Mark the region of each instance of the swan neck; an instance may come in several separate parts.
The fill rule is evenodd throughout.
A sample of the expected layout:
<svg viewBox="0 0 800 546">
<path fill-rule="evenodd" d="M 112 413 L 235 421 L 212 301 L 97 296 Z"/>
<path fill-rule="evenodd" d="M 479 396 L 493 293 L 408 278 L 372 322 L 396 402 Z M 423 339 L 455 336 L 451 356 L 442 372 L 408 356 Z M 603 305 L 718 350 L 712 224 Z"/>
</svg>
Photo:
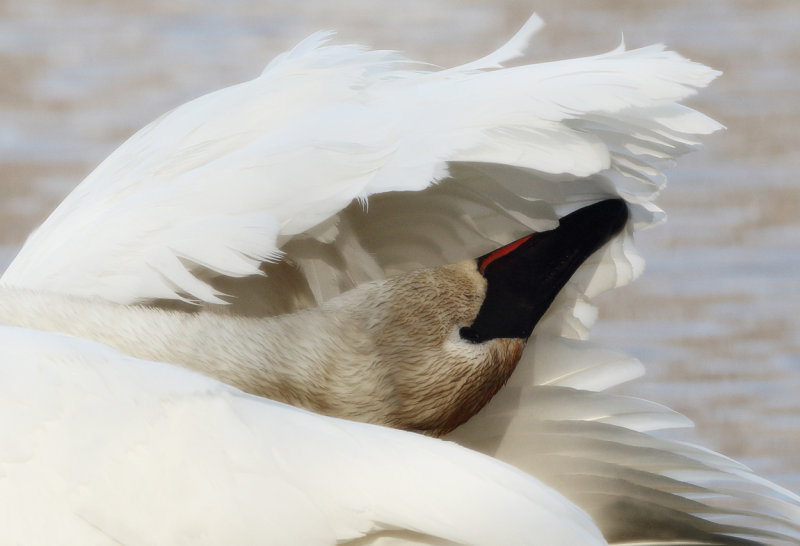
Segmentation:
<svg viewBox="0 0 800 546">
<path fill-rule="evenodd" d="M 337 417 L 358 419 L 385 423 L 391 410 L 385 402 L 392 397 L 381 391 L 388 382 L 381 379 L 379 370 L 369 364 L 372 358 L 371 347 L 360 318 L 347 311 L 348 306 L 339 305 L 316 308 L 276 317 L 259 318 L 235 316 L 220 312 L 203 311 L 192 313 L 141 306 L 126 306 L 95 300 L 9 288 L 0 288 L 0 323 L 67 334 L 104 343 L 126 354 L 147 360 L 173 363 L 213 377 L 250 393 Z M 352 413 L 359 404 L 358 414 Z"/>
</svg>

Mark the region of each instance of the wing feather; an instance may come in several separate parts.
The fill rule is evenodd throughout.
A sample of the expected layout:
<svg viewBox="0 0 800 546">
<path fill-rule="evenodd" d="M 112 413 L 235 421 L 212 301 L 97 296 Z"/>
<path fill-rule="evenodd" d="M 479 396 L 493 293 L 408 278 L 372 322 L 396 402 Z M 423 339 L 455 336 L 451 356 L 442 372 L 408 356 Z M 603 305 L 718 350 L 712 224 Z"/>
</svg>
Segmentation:
<svg viewBox="0 0 800 546">
<path fill-rule="evenodd" d="M 316 34 L 271 62 L 258 78 L 199 98 L 173 110 L 134 135 L 85 179 L 31 238 L 2 278 L 4 283 L 129 303 L 149 300 L 170 299 L 217 304 L 243 294 L 231 279 L 272 273 L 270 263 L 282 257 L 300 267 L 292 287 L 307 279 L 313 303 L 335 295 L 363 278 L 380 278 L 397 267 L 390 250 L 424 250 L 425 263 L 440 263 L 457 255 L 449 249 L 461 248 L 460 259 L 555 218 L 559 203 L 576 203 L 576 187 L 582 187 L 586 198 L 618 194 L 649 211 L 649 202 L 663 185 L 662 163 L 694 147 L 698 136 L 720 128 L 713 120 L 677 104 L 716 77 L 716 72 L 657 46 L 562 61 L 502 68 L 502 63 L 519 56 L 541 22 L 535 15 L 509 42 L 482 60 L 443 70 L 411 61 L 394 52 L 327 44 L 330 34 Z M 374 226 L 409 221 L 408 195 L 444 181 L 448 184 L 439 197 L 452 200 L 409 232 L 410 244 L 403 249 L 395 228 L 383 238 Z M 339 264 L 323 263 L 327 256 L 345 260 L 347 267 L 366 260 L 370 247 L 383 249 L 371 271 L 338 280 Z M 292 255 L 291 243 L 298 238 L 335 247 L 312 258 Z M 373 221 L 352 221 L 358 214 L 384 217 Z M 350 206 L 370 199 L 368 208 Z M 462 245 L 452 246 L 454 233 Z"/>
<path fill-rule="evenodd" d="M 800 539 L 800 497 L 752 473 L 746 466 L 701 446 L 658 436 L 659 431 L 692 426 L 691 421 L 679 413 L 653 402 L 613 394 L 605 390 L 644 373 L 638 360 L 577 340 L 538 333 L 506 386 L 474 417 L 447 438 L 515 465 L 548 483 L 589 512 L 610 542 L 638 541 L 648 544 L 696 542 L 714 544 L 793 543 Z"/>
</svg>

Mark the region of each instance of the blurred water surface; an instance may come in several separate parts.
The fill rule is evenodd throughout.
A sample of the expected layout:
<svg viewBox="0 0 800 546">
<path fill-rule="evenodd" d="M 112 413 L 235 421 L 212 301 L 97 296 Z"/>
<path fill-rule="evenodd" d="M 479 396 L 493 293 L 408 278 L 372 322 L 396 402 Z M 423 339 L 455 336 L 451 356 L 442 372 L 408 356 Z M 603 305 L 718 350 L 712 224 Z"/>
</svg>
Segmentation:
<svg viewBox="0 0 800 546">
<path fill-rule="evenodd" d="M 800 228 L 800 186 L 796 181 L 800 163 L 800 4 L 794 0 L 718 2 L 631 0 L 528 2 L 512 0 L 375 0 L 213 1 L 201 0 L 98 2 L 86 0 L 8 0 L 0 4 L 0 220 L 0 272 L 4 269 L 28 234 L 83 177 L 131 133 L 165 111 L 200 94 L 255 76 L 270 58 L 316 30 L 337 29 L 341 40 L 403 51 L 410 56 L 447 66 L 480 57 L 507 39 L 535 9 L 549 25 L 534 40 L 533 55 L 545 60 L 603 52 L 618 45 L 622 32 L 630 48 L 661 41 L 689 57 L 725 71 L 725 75 L 690 103 L 728 126 L 728 131 L 709 138 L 706 148 L 683 161 L 671 173 L 671 184 L 659 203 L 670 213 L 670 222 L 639 237 L 639 245 L 648 260 L 647 272 L 635 285 L 604 297 L 594 338 L 637 355 L 648 366 L 648 376 L 621 389 L 671 406 L 689 415 L 698 425 L 694 438 L 735 458 L 796 491 L 800 491 Z"/>
</svg>

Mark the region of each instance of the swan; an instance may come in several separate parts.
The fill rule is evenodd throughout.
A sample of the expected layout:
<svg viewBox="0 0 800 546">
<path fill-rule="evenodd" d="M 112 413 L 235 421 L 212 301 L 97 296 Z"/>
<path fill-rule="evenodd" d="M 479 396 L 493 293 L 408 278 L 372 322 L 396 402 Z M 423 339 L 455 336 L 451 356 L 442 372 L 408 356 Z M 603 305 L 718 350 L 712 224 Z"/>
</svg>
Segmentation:
<svg viewBox="0 0 800 546">
<path fill-rule="evenodd" d="M 258 78 L 199 98 L 166 114 L 133 136 L 87 177 L 31 236 L 1 279 L 0 319 L 8 336 L 24 343 L 9 366 L 27 368 L 67 351 L 103 352 L 110 371 L 118 360 L 144 375 L 153 361 L 166 361 L 172 384 L 203 381 L 211 407 L 232 396 L 256 405 L 265 422 L 298 422 L 299 442 L 314 442 L 333 423 L 367 441 L 389 435 L 410 446 L 404 461 L 423 443 L 470 454 L 439 440 L 324 417 L 254 399 L 184 369 L 189 366 L 249 391 L 279 398 L 324 413 L 440 436 L 514 465 L 543 483 L 518 475 L 520 486 L 548 492 L 563 516 L 552 516 L 553 530 L 561 524 L 598 537 L 560 493 L 588 513 L 608 541 L 735 543 L 738 539 L 789 540 L 800 538 L 800 499 L 727 458 L 694 445 L 659 438 L 654 431 L 688 425 L 687 419 L 655 403 L 610 394 L 605 390 L 643 373 L 637 360 L 590 345 L 585 338 L 596 316 L 590 299 L 637 277 L 643 265 L 632 244 L 632 233 L 663 221 L 663 213 L 652 202 L 664 186 L 663 168 L 721 125 L 679 103 L 715 78 L 716 72 L 657 46 L 550 63 L 504 66 L 522 53 L 541 20 L 534 16 L 500 50 L 469 64 L 437 71 L 391 52 L 328 44 L 329 34 L 316 34 L 271 62 Z M 396 412 L 397 396 L 373 396 L 377 384 L 396 391 L 395 381 L 356 367 L 349 378 L 324 376 L 323 390 L 342 381 L 370 390 L 357 396 L 297 389 L 297 384 L 320 387 L 306 366 L 354 359 L 353 314 L 372 326 L 411 303 L 418 291 L 427 310 L 392 322 L 414 331 L 418 341 L 408 343 L 398 329 L 391 330 L 387 354 L 405 362 L 418 357 L 428 334 L 473 356 L 488 347 L 503 346 L 489 362 L 504 362 L 507 374 L 486 379 L 484 398 L 438 397 L 436 391 L 419 391 L 426 404 L 408 403 L 409 412 Z M 523 321 L 513 320 L 511 339 L 501 311 L 518 297 L 496 288 L 527 274 L 531 262 L 492 285 L 494 271 L 567 232 L 590 238 L 599 223 L 603 237 L 578 251 L 578 259 L 561 274 Z M 306 465 L 336 459 L 332 472 L 374 472 L 376 495 L 393 459 L 347 457 L 326 443 Z M 104 500 L 113 489 L 89 488 L 71 471 L 67 482 L 92 499 L 91 510 L 65 513 L 101 531 L 116 512 Z M 269 385 L 254 384 L 252 371 L 264 366 L 242 366 L 265 328 L 275 334 L 255 353 L 268 353 L 294 377 L 277 373 Z M 419 513 L 405 514 L 406 499 L 394 497 L 390 506 L 408 517 L 386 525 L 459 542 L 466 540 L 415 526 Z M 114 395 L 78 416 L 113 430 Z M 42 363 L 44 376 L 23 386 L 32 390 L 52 384 L 88 396 Z M 431 280 L 465 297 L 457 306 L 441 305 L 439 291 L 417 290 Z M 352 508 L 334 485 L 325 500 L 343 512 L 327 516 L 334 527 Z M 23 390 L 18 406 L 40 419 L 29 423 L 35 430 L 50 430 Z M 201 470 L 203 476 L 223 475 L 238 452 Z M 461 515 L 440 508 L 427 518 L 461 522 Z M 152 384 L 130 386 L 133 399 L 147 396 Z M 538 530 L 522 542 L 554 543 Z M 446 314 L 446 328 L 432 328 L 428 318 Z M 224 440 L 227 416 L 211 422 Z M 161 392 L 157 405 L 169 406 L 175 392 Z M 163 542 L 180 542 L 165 523 Z M 508 470 L 498 461 L 480 459 L 487 468 Z M 460 497 L 457 478 L 442 486 Z M 363 536 L 363 524 L 340 541 Z M 564 257 L 543 262 L 547 272 Z M 181 473 L 164 486 L 179 488 Z M 40 355 L 51 342 L 58 354 Z M 581 230 L 565 229 L 578 217 Z M 460 469 L 482 475 L 477 465 Z M 536 529 L 551 529 L 545 517 Z"/>
</svg>

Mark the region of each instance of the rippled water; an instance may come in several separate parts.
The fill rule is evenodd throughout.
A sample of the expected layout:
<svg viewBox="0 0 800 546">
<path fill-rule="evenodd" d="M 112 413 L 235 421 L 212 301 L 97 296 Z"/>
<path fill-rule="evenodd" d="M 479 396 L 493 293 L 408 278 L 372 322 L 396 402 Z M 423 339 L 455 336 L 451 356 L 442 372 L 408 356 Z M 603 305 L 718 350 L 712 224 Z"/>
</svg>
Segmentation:
<svg viewBox="0 0 800 546">
<path fill-rule="evenodd" d="M 638 238 L 649 265 L 645 275 L 632 286 L 604 297 L 595 337 L 612 346 L 624 348 L 644 360 L 650 375 L 622 389 L 684 411 L 697 422 L 700 442 L 735 457 L 778 482 L 800 492 L 800 208 L 800 136 L 800 3 L 793 0 L 719 2 L 610 0 L 589 2 L 378 0 L 213 1 L 193 0 L 98 3 L 89 1 L 33 0 L 0 4 L 0 218 L 0 271 L 8 263 L 26 236 L 82 177 L 132 132 L 166 110 L 204 92 L 255 76 L 269 58 L 316 30 L 335 28 L 344 40 L 404 51 L 411 56 L 444 65 L 465 61 L 488 52 L 513 33 L 535 8 L 549 24 L 536 39 L 534 50 L 543 60 L 598 52 L 616 47 L 622 32 L 629 47 L 662 41 L 689 57 L 725 71 L 725 75 L 691 103 L 728 126 L 728 132 L 710 137 L 706 149 L 680 163 L 660 204 L 671 214 L 669 223 Z"/>
</svg>

